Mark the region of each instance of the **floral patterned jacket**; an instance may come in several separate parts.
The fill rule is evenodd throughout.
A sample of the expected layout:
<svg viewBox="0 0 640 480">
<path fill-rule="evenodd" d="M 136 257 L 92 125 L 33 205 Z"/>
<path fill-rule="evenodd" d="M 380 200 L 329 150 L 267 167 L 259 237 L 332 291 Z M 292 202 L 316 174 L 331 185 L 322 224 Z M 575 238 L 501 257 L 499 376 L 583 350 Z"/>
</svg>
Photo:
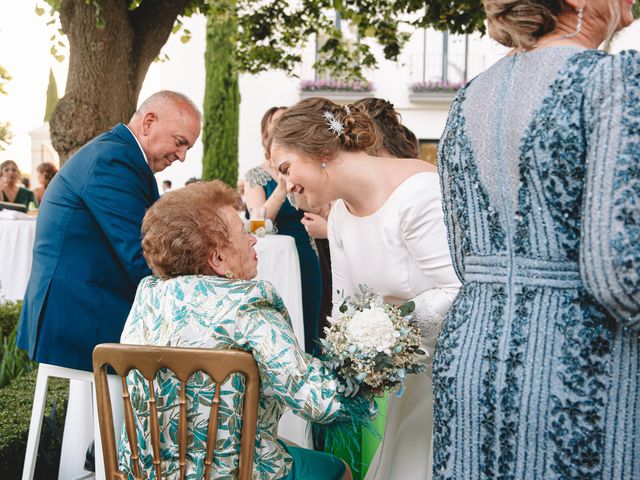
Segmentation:
<svg viewBox="0 0 640 480">
<path fill-rule="evenodd" d="M 317 360 L 303 352 L 296 341 L 288 314 L 281 298 L 270 283 L 262 281 L 239 281 L 210 276 L 184 276 L 166 280 L 151 276 L 140 282 L 133 306 L 121 336 L 121 343 L 225 349 L 236 348 L 252 351 L 260 372 L 261 388 L 255 446 L 254 479 L 279 479 L 287 475 L 293 460 L 276 440 L 278 421 L 287 407 L 299 416 L 317 423 L 329 423 L 337 417 L 341 408 L 335 377 Z M 214 457 L 215 474 L 210 478 L 235 478 L 238 467 L 241 430 L 242 376 L 236 375 L 222 385 L 220 412 L 221 418 Z M 187 385 L 188 429 L 189 450 L 187 471 L 189 479 L 201 478 L 203 474 L 208 413 L 214 392 L 213 383 L 206 375 L 197 372 Z M 177 478 L 179 473 L 177 441 L 179 383 L 169 371 L 160 371 L 156 384 L 157 405 L 160 418 L 162 469 L 167 478 Z M 138 441 L 141 462 L 147 471 L 152 464 L 152 449 L 147 427 L 149 419 L 148 384 L 137 371 L 132 371 L 127 379 L 138 430 Z M 128 442 L 122 441 L 119 453 L 120 468 L 133 478 Z"/>
</svg>

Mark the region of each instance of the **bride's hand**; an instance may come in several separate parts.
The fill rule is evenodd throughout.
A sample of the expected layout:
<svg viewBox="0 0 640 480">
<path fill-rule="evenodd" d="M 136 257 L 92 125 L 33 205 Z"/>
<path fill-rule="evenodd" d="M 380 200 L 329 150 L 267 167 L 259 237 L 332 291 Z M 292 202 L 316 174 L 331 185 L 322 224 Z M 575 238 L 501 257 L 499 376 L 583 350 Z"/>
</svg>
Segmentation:
<svg viewBox="0 0 640 480">
<path fill-rule="evenodd" d="M 324 239 L 328 238 L 327 231 L 327 222 L 322 216 L 307 212 L 305 212 L 301 222 L 305 227 L 306 230 L 311 237 L 320 239 Z"/>
</svg>

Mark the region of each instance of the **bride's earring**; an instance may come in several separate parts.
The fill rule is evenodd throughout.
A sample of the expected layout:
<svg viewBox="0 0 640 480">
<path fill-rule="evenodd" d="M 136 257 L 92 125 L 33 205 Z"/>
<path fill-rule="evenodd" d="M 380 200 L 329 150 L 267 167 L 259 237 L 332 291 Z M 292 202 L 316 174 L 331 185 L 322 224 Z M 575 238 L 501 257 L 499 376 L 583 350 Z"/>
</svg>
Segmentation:
<svg viewBox="0 0 640 480">
<path fill-rule="evenodd" d="M 576 36 L 581 32 L 582 28 L 584 12 L 584 7 L 587 0 L 581 0 L 579 3 L 577 23 L 575 31 L 571 33 L 562 35 L 561 38 L 568 39 L 572 38 Z"/>
</svg>

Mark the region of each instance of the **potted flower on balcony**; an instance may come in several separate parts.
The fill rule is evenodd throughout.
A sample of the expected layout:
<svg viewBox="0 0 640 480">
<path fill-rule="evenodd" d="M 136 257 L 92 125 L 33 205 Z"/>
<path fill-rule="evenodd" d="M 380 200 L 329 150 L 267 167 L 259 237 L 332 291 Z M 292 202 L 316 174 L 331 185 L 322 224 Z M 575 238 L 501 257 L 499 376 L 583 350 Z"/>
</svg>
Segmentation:
<svg viewBox="0 0 640 480">
<path fill-rule="evenodd" d="M 324 79 L 318 80 L 303 80 L 300 84 L 300 98 L 318 97 L 324 97 L 329 99 L 338 103 L 349 103 L 359 99 L 369 97 L 373 95 L 373 83 L 365 80 L 346 80 Z"/>
<path fill-rule="evenodd" d="M 464 85 L 464 82 L 446 82 L 439 80 L 441 81 L 417 82 L 410 85 L 410 90 L 409 99 L 413 102 L 450 103 L 458 90 Z"/>
</svg>

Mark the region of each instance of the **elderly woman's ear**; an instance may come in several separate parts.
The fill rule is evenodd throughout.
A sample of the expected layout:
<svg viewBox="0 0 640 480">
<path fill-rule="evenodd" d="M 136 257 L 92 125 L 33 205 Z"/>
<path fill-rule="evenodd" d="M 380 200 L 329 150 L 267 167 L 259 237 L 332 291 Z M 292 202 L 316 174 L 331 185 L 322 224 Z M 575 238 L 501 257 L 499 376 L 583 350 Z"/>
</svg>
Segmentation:
<svg viewBox="0 0 640 480">
<path fill-rule="evenodd" d="M 225 276 L 228 270 L 226 263 L 224 259 L 224 255 L 220 253 L 218 249 L 215 249 L 209 256 L 207 260 L 207 264 L 213 271 L 216 275 L 221 276 Z"/>
</svg>

